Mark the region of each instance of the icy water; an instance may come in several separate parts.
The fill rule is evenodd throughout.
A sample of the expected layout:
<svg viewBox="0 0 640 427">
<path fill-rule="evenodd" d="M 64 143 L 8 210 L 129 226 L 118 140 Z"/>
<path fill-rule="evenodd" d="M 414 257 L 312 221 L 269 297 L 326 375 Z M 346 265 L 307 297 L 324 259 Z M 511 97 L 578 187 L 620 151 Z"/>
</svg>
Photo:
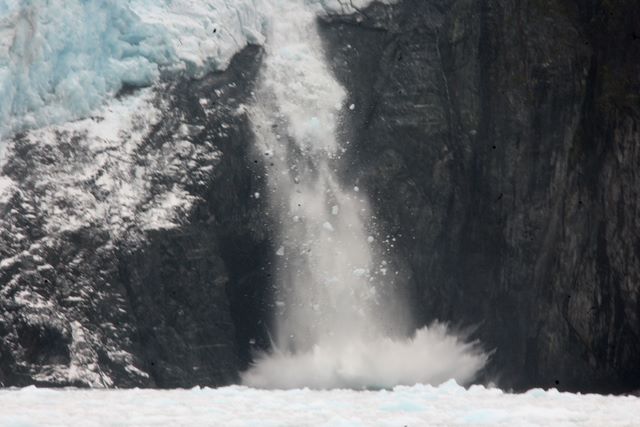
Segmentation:
<svg viewBox="0 0 640 427">
<path fill-rule="evenodd" d="M 451 381 L 438 387 L 427 386 L 397 387 L 388 391 L 358 391 L 348 390 L 314 391 L 310 390 L 266 391 L 237 386 L 215 389 L 167 390 L 59 390 L 28 388 L 17 390 L 0 390 L 0 427 L 50 426 L 271 426 L 387 426 L 391 427 L 488 425 L 499 426 L 640 426 L 640 398 L 569 394 L 556 391 L 533 390 L 523 394 L 507 394 L 499 390 L 476 386 L 466 389 Z"/>
</svg>

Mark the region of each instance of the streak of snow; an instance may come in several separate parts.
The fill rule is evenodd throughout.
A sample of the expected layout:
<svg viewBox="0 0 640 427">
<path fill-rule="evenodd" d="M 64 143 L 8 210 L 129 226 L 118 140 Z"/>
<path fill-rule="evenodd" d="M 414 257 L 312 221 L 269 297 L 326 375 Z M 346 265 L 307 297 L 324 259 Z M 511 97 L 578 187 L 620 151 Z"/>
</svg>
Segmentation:
<svg viewBox="0 0 640 427">
<path fill-rule="evenodd" d="M 163 147 L 144 156 L 141 151 L 145 138 L 161 116 L 160 107 L 154 104 L 155 95 L 153 89 L 145 89 L 137 96 L 114 100 L 91 117 L 80 121 L 46 127 L 31 132 L 15 145 L 31 144 L 48 155 L 58 157 L 53 161 L 43 161 L 35 165 L 34 177 L 48 177 L 34 182 L 35 191 L 39 193 L 40 212 L 44 215 L 47 233 L 69 232 L 92 225 L 104 227 L 114 238 L 120 238 L 130 231 L 131 225 L 138 225 L 141 230 L 145 230 L 176 227 L 176 218 L 189 209 L 195 198 L 180 185 L 188 171 L 181 163 L 201 158 L 213 163 L 219 155 L 215 150 L 206 150 L 183 139 L 168 142 Z M 172 185 L 151 191 L 152 180 L 162 173 L 171 178 Z M 191 130 L 185 126 L 187 135 Z M 10 146 L 10 151 L 17 148 Z"/>
<path fill-rule="evenodd" d="M 5 176 L 0 175 L 0 207 L 8 202 L 13 193 L 12 190 L 14 183 L 11 179 Z"/>
</svg>

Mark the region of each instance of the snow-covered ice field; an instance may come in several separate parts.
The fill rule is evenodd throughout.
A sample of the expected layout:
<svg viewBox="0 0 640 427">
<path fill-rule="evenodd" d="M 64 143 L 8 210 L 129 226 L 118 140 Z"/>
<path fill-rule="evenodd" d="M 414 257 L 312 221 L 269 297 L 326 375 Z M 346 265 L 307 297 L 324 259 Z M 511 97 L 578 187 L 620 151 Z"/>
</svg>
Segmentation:
<svg viewBox="0 0 640 427">
<path fill-rule="evenodd" d="M 0 427 L 50 426 L 323 426 L 465 426 L 469 425 L 512 426 L 640 426 L 640 398 L 561 393 L 555 390 L 545 391 L 537 389 L 523 394 L 510 394 L 497 390 L 476 386 L 466 389 L 451 381 L 438 387 L 424 386 L 400 387 L 387 391 L 357 391 L 349 390 L 315 391 L 309 390 L 269 391 L 237 386 L 216 389 L 166 390 L 60 390 L 28 388 L 0 391 Z"/>
</svg>

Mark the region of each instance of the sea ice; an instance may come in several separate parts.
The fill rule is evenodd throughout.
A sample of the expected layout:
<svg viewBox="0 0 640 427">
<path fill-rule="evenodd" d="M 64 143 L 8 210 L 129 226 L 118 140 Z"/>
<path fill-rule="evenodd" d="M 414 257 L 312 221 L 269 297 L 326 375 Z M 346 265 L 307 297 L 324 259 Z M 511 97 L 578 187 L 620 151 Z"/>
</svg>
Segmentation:
<svg viewBox="0 0 640 427">
<path fill-rule="evenodd" d="M 26 130 L 85 117 L 119 91 L 124 85 L 147 86 L 157 82 L 161 75 L 182 72 L 197 77 L 210 70 L 226 68 L 232 56 L 248 44 L 263 44 L 265 29 L 269 24 L 268 12 L 272 6 L 287 0 L 204 0 L 195 2 L 188 0 L 157 1 L 153 0 L 0 0 L 0 140 L 17 131 Z M 318 13 L 333 11 L 350 13 L 367 5 L 372 0 L 299 0 Z"/>
<path fill-rule="evenodd" d="M 235 386 L 216 389 L 198 388 L 187 390 L 87 390 L 69 389 L 63 390 L 41 389 L 33 387 L 0 390 L 0 425 L 10 427 L 65 425 L 69 426 L 166 426 L 170 425 L 251 427 L 258 426 L 296 427 L 303 426 L 384 426 L 393 427 L 412 426 L 585 426 L 602 427 L 633 426 L 640 411 L 640 398 L 560 393 L 555 390 L 535 390 L 522 394 L 510 394 L 494 389 L 476 386 L 466 389 L 451 381 L 436 387 L 420 385 L 375 391 L 334 390 L 330 391 L 316 391 L 305 389 L 282 391 L 268 391 Z"/>
</svg>

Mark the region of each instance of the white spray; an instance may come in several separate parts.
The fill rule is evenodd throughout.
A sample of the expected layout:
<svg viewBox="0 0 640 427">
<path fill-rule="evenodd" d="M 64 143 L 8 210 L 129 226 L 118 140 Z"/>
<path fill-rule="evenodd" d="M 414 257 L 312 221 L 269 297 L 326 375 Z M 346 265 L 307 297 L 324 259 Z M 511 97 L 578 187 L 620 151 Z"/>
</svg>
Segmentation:
<svg viewBox="0 0 640 427">
<path fill-rule="evenodd" d="M 375 274 L 373 239 L 368 235 L 364 218 L 370 218 L 370 208 L 366 199 L 357 188 L 346 190 L 336 177 L 335 163 L 344 149 L 337 139 L 337 125 L 345 107 L 345 90 L 336 80 L 327 66 L 316 26 L 317 9 L 302 0 L 283 0 L 274 2 L 263 69 L 254 103 L 250 110 L 258 149 L 265 158 L 271 205 L 279 218 L 281 246 L 276 250 L 278 292 L 276 296 L 276 332 L 274 353 L 261 356 L 243 376 L 245 385 L 268 388 L 392 387 L 399 384 L 440 383 L 453 377 L 460 382 L 469 382 L 488 359 L 474 346 L 447 334 L 446 327 L 439 325 L 422 329 L 409 339 L 391 339 L 387 331 L 402 329 L 403 325 L 391 325 L 378 291 L 383 275 Z"/>
</svg>

